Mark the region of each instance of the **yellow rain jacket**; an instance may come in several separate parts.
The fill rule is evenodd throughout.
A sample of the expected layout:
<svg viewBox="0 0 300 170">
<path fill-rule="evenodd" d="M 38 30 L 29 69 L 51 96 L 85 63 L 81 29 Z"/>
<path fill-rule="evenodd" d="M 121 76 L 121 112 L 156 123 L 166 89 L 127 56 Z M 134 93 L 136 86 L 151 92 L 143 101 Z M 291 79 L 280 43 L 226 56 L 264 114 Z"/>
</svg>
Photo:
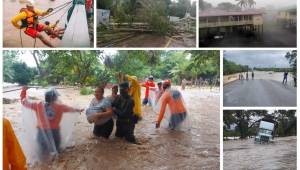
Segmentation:
<svg viewBox="0 0 300 170">
<path fill-rule="evenodd" d="M 21 147 L 15 135 L 12 127 L 9 121 L 5 118 L 3 118 L 3 170 L 26 170 L 27 168 L 26 163 L 26 159 Z"/>
<path fill-rule="evenodd" d="M 131 97 L 132 95 L 134 102 L 134 108 L 133 110 L 135 115 L 136 115 L 141 118 L 142 117 L 142 113 L 141 98 L 141 87 L 136 77 L 135 76 L 131 76 L 127 75 L 127 78 L 131 85 L 130 84 L 130 88 L 129 93 Z"/>
<path fill-rule="evenodd" d="M 23 11 L 19 13 L 11 19 L 11 23 L 17 28 L 20 29 L 21 27 L 22 26 L 18 23 L 21 22 L 23 20 L 27 20 L 29 27 L 33 25 L 34 21 L 34 16 L 42 16 L 48 14 L 46 13 L 48 12 L 37 9 L 34 9 L 34 12 L 32 12 L 28 10 L 24 9 Z"/>
</svg>

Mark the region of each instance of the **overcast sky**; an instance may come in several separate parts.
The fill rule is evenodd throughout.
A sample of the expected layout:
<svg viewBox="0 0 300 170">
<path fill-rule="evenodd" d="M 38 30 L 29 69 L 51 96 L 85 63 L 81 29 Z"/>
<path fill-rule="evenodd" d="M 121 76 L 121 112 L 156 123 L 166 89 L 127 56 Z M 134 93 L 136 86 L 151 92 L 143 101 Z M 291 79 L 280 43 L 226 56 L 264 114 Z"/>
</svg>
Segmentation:
<svg viewBox="0 0 300 170">
<path fill-rule="evenodd" d="M 288 61 L 285 57 L 285 54 L 289 51 L 275 50 L 248 50 L 238 51 L 233 50 L 235 51 L 225 51 L 224 53 L 224 57 L 228 60 L 232 61 L 236 63 L 244 65 L 248 65 L 251 67 L 272 67 L 283 68 L 290 67 Z"/>
<path fill-rule="evenodd" d="M 270 6 L 273 6 L 275 8 L 287 7 L 288 6 L 296 5 L 297 0 L 255 0 L 256 4 L 255 7 L 258 8 Z M 206 2 L 210 3 L 214 6 L 218 6 L 216 5 L 222 2 L 229 2 L 235 4 L 237 4 L 237 1 L 235 0 L 203 0 Z"/>
</svg>

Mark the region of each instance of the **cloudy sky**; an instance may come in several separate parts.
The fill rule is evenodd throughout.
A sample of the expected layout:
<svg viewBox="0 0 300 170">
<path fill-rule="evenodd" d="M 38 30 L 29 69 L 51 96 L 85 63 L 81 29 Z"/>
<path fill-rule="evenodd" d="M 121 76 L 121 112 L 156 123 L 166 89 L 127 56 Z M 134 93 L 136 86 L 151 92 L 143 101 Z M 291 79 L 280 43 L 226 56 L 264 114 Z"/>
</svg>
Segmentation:
<svg viewBox="0 0 300 170">
<path fill-rule="evenodd" d="M 285 50 L 284 51 L 280 50 L 274 50 L 270 51 L 262 50 L 245 50 L 241 51 L 235 50 L 233 51 L 224 51 L 224 57 L 228 60 L 232 61 L 236 63 L 244 65 L 248 65 L 251 67 L 273 67 L 284 68 L 289 67 L 289 65 L 288 61 L 285 57 L 285 54 L 289 51 Z"/>
<path fill-rule="evenodd" d="M 258 8 L 263 7 L 273 6 L 274 8 L 285 7 L 289 6 L 296 5 L 297 0 L 255 0 L 256 4 L 257 9 Z M 212 4 L 214 6 L 218 6 L 216 5 L 222 2 L 229 2 L 235 4 L 237 4 L 237 1 L 235 0 L 203 0 L 205 1 Z"/>
</svg>

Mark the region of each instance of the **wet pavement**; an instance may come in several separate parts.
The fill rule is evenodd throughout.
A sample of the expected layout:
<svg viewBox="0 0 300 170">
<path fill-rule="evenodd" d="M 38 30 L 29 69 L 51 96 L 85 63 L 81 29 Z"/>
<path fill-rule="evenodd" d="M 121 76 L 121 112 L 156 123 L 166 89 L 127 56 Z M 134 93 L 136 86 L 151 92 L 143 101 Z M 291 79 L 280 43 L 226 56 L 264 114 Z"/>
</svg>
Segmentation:
<svg viewBox="0 0 300 170">
<path fill-rule="evenodd" d="M 229 83 L 224 86 L 224 96 L 223 100 L 224 106 L 284 106 L 288 106 L 292 107 L 296 106 L 297 102 L 297 88 L 293 87 L 291 80 L 286 85 L 282 84 L 281 80 L 283 73 L 276 73 L 268 75 L 268 72 L 255 72 L 255 77 L 253 81 L 252 79 L 246 80 L 237 80 L 233 82 Z"/>
</svg>

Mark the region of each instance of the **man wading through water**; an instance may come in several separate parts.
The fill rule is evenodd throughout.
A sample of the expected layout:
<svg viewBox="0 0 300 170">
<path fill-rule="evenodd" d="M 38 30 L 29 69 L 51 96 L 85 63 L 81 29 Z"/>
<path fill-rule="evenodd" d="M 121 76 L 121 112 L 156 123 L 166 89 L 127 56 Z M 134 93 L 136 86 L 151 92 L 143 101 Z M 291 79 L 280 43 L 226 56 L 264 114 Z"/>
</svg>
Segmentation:
<svg viewBox="0 0 300 170">
<path fill-rule="evenodd" d="M 128 82 L 124 82 L 119 85 L 120 87 L 120 97 L 116 98 L 112 104 L 114 114 L 117 116 L 116 127 L 117 127 L 115 136 L 118 137 L 123 138 L 123 137 L 129 142 L 135 144 L 139 144 L 136 139 L 134 135 L 135 124 L 137 123 L 138 119 L 138 118 L 134 113 L 133 108 L 134 110 L 134 101 L 130 95 L 129 94 L 129 84 Z"/>
<path fill-rule="evenodd" d="M 159 116 L 156 123 L 156 128 L 159 128 L 162 120 L 164 116 L 166 109 L 167 105 L 169 106 L 170 112 L 169 128 L 173 130 L 179 127 L 186 118 L 187 114 L 186 108 L 185 108 L 182 97 L 181 93 L 177 90 L 175 89 L 171 89 L 171 82 L 170 80 L 166 80 L 163 82 L 163 86 L 164 92 L 161 97 L 162 102 L 161 105 Z"/>
<path fill-rule="evenodd" d="M 49 8 L 47 11 L 43 11 L 35 8 L 34 7 L 31 3 L 26 4 L 26 8 L 22 8 L 18 14 L 11 19 L 11 23 L 18 29 L 23 29 L 25 34 L 35 39 L 36 38 L 40 39 L 43 43 L 49 47 L 54 47 L 49 40 L 48 40 L 40 33 L 44 31 L 48 33 L 49 34 L 53 35 L 53 37 L 59 37 L 59 33 L 55 30 L 45 24 L 39 23 L 38 18 L 40 16 L 45 16 L 49 14 L 53 11 L 53 8 Z M 18 23 L 21 22 L 21 25 Z"/>
</svg>

